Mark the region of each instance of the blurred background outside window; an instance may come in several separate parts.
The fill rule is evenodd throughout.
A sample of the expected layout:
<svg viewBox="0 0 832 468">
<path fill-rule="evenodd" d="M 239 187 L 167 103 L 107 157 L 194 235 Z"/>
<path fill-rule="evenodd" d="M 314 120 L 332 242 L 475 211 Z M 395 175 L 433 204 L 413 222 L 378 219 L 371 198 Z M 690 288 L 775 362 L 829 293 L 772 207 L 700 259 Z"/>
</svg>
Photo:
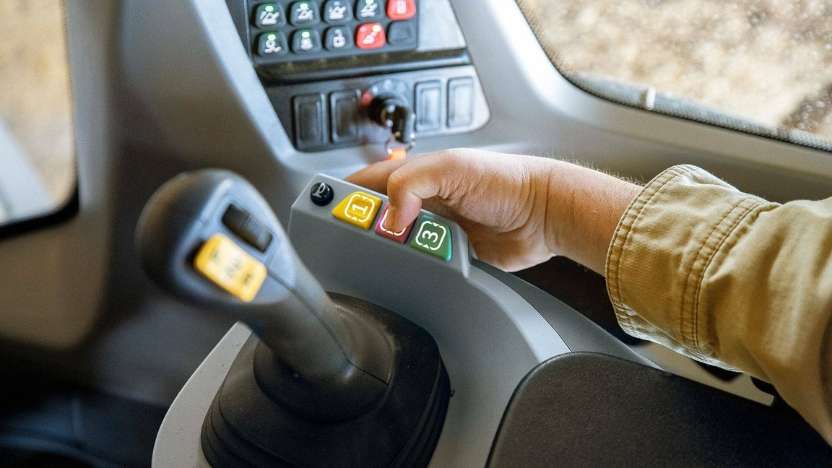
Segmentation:
<svg viewBox="0 0 832 468">
<path fill-rule="evenodd" d="M 830 149 L 832 140 L 832 2 L 803 0 L 517 0 L 550 57 L 561 72 L 581 87 L 621 102 Z"/>
<path fill-rule="evenodd" d="M 75 186 L 74 143 L 63 1 L 58 0 L 0 0 L 0 225 L 49 213 L 61 208 L 71 196 Z"/>
</svg>

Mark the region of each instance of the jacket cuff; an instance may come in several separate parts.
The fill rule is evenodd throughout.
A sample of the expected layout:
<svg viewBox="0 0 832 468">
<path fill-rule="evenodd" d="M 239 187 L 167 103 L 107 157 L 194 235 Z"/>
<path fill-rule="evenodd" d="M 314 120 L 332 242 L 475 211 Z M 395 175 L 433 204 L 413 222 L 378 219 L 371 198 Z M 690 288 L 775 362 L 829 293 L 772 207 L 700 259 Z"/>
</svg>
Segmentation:
<svg viewBox="0 0 832 468">
<path fill-rule="evenodd" d="M 705 315 L 699 317 L 697 300 L 705 270 L 728 236 L 752 210 L 764 200 L 743 193 L 701 169 L 687 165 L 670 167 L 654 178 L 631 203 L 620 220 L 607 253 L 606 266 L 607 289 L 619 323 L 623 330 L 632 336 L 656 342 L 701 361 L 725 367 L 714 355 L 714 337 Z"/>
</svg>

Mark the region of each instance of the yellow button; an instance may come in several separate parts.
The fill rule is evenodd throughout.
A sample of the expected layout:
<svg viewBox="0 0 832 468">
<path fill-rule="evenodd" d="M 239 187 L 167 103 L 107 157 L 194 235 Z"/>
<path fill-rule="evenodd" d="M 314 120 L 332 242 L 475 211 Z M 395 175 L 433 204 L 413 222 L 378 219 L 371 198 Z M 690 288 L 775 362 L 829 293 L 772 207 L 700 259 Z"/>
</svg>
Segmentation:
<svg viewBox="0 0 832 468">
<path fill-rule="evenodd" d="M 221 234 L 214 234 L 200 249 L 195 258 L 194 267 L 201 273 L 215 284 L 226 291 L 244 302 L 250 302 L 256 297 L 266 277 L 267 272 L 265 266 L 249 254 L 227 237 Z"/>
<path fill-rule="evenodd" d="M 331 212 L 336 218 L 364 229 L 369 229 L 373 221 L 376 214 L 381 206 L 382 202 L 380 198 L 361 191 L 357 191 L 352 193 L 341 201 Z"/>
</svg>

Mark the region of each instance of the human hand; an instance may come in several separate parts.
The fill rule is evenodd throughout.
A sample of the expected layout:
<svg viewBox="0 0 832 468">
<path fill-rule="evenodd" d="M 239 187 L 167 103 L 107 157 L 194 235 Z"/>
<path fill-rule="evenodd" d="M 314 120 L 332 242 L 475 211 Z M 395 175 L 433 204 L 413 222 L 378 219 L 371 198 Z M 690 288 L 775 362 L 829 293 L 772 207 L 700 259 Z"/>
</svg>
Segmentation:
<svg viewBox="0 0 832 468">
<path fill-rule="evenodd" d="M 637 186 L 596 171 L 552 159 L 502 154 L 477 150 L 450 150 L 405 160 L 387 161 L 374 164 L 350 176 L 349 181 L 389 195 L 390 207 L 385 228 L 398 232 L 414 221 L 422 207 L 455 221 L 465 230 L 474 249 L 480 259 L 504 270 L 515 271 L 541 263 L 554 255 L 566 255 L 602 273 L 606 251 L 619 217 L 638 190 Z"/>
</svg>

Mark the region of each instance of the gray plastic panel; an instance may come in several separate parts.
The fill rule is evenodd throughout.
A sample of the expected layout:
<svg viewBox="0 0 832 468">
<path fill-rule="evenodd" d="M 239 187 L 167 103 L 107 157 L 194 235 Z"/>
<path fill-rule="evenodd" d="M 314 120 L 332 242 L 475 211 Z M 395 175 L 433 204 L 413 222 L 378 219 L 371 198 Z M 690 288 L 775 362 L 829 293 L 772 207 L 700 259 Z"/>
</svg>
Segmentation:
<svg viewBox="0 0 832 468">
<path fill-rule="evenodd" d="M 327 290 L 363 298 L 403 315 L 429 331 L 438 342 L 454 391 L 443 431 L 431 467 L 483 466 L 504 410 L 517 384 L 534 366 L 550 357 L 570 352 L 562 339 L 528 302 L 506 285 L 470 263 L 467 238 L 458 225 L 452 224 L 453 257 L 451 262 L 446 262 L 338 220 L 330 212 L 342 198 L 357 190 L 373 192 L 320 174 L 310 182 L 293 205 L 289 233 L 296 251 Z M 230 364 L 245 339 L 238 324 L 226 336 L 191 378 L 175 401 L 160 430 L 154 455 L 154 466 L 167 467 L 204 466 L 204 460 L 199 450 L 199 432 L 203 417 Z M 312 185 L 323 180 L 334 188 L 335 198 L 327 207 L 320 207 L 311 203 L 309 196 Z M 577 313 L 557 302 L 563 313 Z"/>
</svg>

